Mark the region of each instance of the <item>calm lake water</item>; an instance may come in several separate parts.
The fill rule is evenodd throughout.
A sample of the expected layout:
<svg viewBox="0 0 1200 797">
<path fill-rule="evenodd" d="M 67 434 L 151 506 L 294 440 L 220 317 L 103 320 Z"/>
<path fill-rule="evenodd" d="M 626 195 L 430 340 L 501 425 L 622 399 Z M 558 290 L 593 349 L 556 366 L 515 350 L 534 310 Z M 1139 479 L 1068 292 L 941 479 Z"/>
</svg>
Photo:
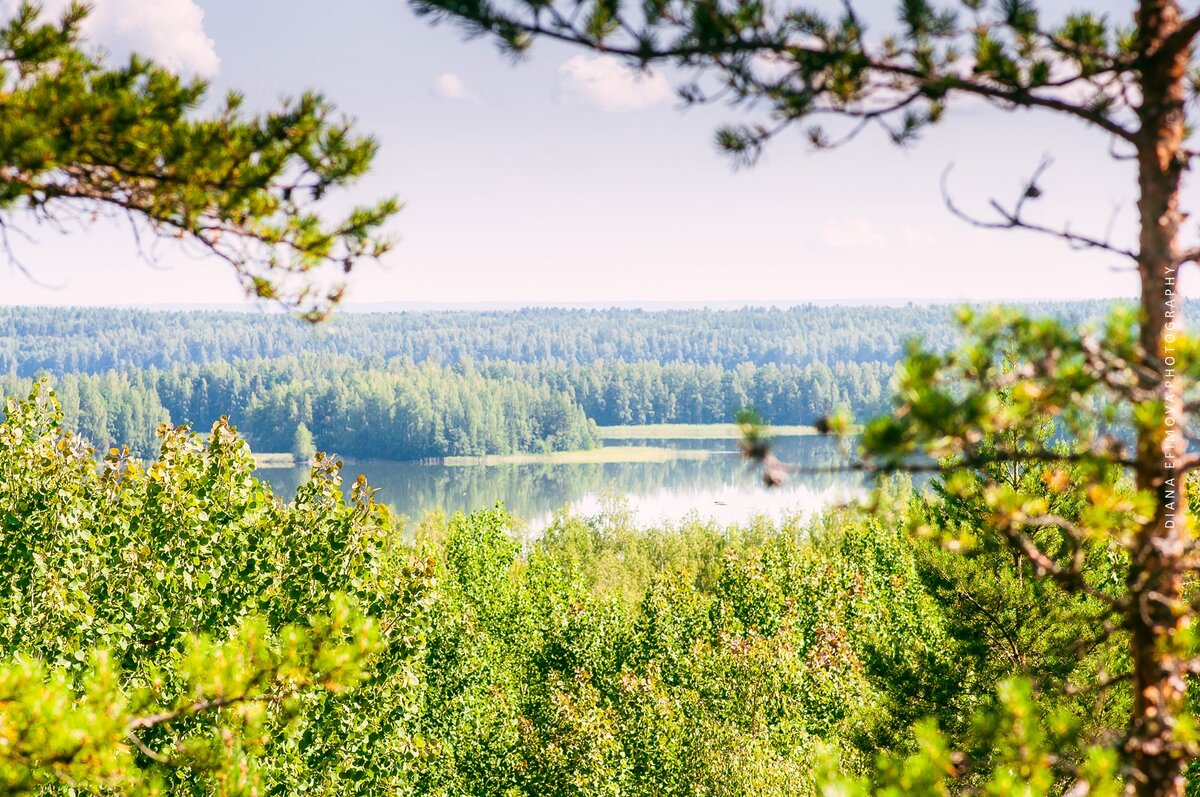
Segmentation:
<svg viewBox="0 0 1200 797">
<path fill-rule="evenodd" d="M 855 474 L 795 474 L 783 487 L 767 490 L 740 455 L 736 440 L 643 440 L 620 441 L 625 444 L 708 451 L 707 459 L 677 459 L 665 462 L 447 466 L 402 462 L 348 462 L 343 470 L 344 484 L 349 485 L 359 473 L 365 474 L 372 485 L 380 490 L 378 498 L 414 520 L 439 507 L 450 513 L 491 507 L 499 500 L 536 530 L 546 526 L 555 511 L 565 507 L 585 515 L 597 513 L 610 495 L 622 496 L 641 522 L 677 521 L 693 513 L 701 518 L 733 523 L 761 514 L 776 518 L 791 514 L 806 513 L 865 494 L 863 478 Z M 845 461 L 834 441 L 825 437 L 776 437 L 773 449 L 783 460 L 803 466 L 829 466 Z M 261 468 L 257 474 L 271 483 L 277 494 L 290 497 L 307 476 L 307 468 Z"/>
</svg>

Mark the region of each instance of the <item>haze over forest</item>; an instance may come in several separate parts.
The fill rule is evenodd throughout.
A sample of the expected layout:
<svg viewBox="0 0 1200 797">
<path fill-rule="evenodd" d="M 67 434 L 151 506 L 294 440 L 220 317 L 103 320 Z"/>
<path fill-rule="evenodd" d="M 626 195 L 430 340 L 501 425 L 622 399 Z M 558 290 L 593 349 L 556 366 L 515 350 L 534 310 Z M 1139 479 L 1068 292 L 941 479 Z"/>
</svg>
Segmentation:
<svg viewBox="0 0 1200 797">
<path fill-rule="evenodd" d="M 153 457 L 159 445 L 154 432 L 161 421 L 207 429 L 221 416 L 228 415 L 257 451 L 291 451 L 298 426 L 304 424 L 320 447 L 354 458 L 403 460 L 435 457 L 590 449 L 601 443 L 593 426 L 729 423 L 743 409 L 753 409 L 772 425 L 808 425 L 841 407 L 860 419 L 887 411 L 892 373 L 909 340 L 945 350 L 958 338 L 950 306 L 808 306 L 785 309 L 686 310 L 550 309 L 341 315 L 318 327 L 281 315 L 73 308 L 0 308 L 0 387 L 13 396 L 27 392 L 32 377 L 52 375 L 69 424 L 100 448 L 127 444 L 140 456 Z M 1109 305 L 1094 301 L 1037 305 L 1032 309 L 1070 321 L 1102 319 Z"/>
</svg>

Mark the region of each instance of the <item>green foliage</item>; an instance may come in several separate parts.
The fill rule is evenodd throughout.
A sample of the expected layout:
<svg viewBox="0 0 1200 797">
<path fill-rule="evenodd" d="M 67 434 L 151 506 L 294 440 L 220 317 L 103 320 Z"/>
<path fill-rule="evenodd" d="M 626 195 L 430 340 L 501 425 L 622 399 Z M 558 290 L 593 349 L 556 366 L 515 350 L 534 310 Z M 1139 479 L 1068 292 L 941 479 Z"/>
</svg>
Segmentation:
<svg viewBox="0 0 1200 797">
<path fill-rule="evenodd" d="M 964 310 L 962 321 L 971 334 L 964 346 L 941 356 L 915 349 L 899 371 L 897 407 L 892 416 L 873 421 L 864 428 L 863 445 L 866 454 L 883 469 L 899 466 L 918 452 L 934 457 L 953 458 L 947 489 L 961 498 L 979 502 L 984 517 L 1012 541 L 1026 529 L 1055 526 L 1061 542 L 1078 558 L 1058 578 L 1083 582 L 1088 544 L 1100 543 L 1119 557 L 1136 531 L 1152 514 L 1152 497 L 1120 487 L 1135 453 L 1130 450 L 1133 434 L 1161 422 L 1162 399 L 1140 386 L 1130 366 L 1136 344 L 1131 313 L 1114 313 L 1102 335 L 1076 330 L 1052 320 L 1032 321 L 1014 312 L 997 310 L 978 317 Z M 1179 340 L 1179 364 L 1191 363 L 1190 344 Z M 1049 469 L 1022 470 L 1022 465 L 1053 464 Z M 1071 505 L 1073 518 L 1060 516 L 1064 501 Z M 1027 477 L 1032 474 L 1045 483 L 1035 488 Z M 1057 570 L 1045 560 L 1039 564 L 1043 571 Z"/>
<path fill-rule="evenodd" d="M 281 504 L 255 479 L 247 445 L 223 422 L 207 437 L 165 427 L 159 459 L 147 466 L 114 449 L 98 464 L 76 436 L 60 430 L 58 407 L 40 383 L 28 400 L 10 402 L 0 432 L 3 602 L 0 727 L 13 740 L 0 757 L 0 774 L 8 792 L 65 793 L 68 785 L 122 793 L 223 794 L 275 793 L 461 795 L 789 795 L 841 791 L 978 789 L 1011 794 L 1016 780 L 1059 790 L 1070 766 L 1101 784 L 1112 782 L 1114 758 L 1101 747 L 1119 726 L 1129 695 L 1121 681 L 1099 694 L 1057 688 L 1129 666 L 1111 640 L 1098 638 L 1079 656 L 1076 644 L 1095 630 L 1099 600 L 1072 601 L 1033 576 L 1035 563 L 1014 560 L 979 500 L 966 490 L 921 497 L 904 481 L 886 483 L 875 514 L 835 509 L 807 523 L 641 528 L 618 502 L 591 519 L 560 515 L 537 540 L 521 539 L 504 509 L 426 519 L 410 546 L 361 477 L 345 500 L 338 485 L 337 463 L 319 455 L 292 504 Z M 1087 510 L 1082 496 L 1056 490 L 1046 463 L 1017 476 L 1070 518 Z M 1097 590 L 1120 583 L 1125 565 L 1094 547 Z M 941 545 L 974 527 L 970 558 L 954 556 Z"/>
<path fill-rule="evenodd" d="M 821 750 L 834 746 L 859 770 L 872 760 L 876 745 L 905 737 L 907 696 L 888 691 L 901 677 L 936 682 L 953 680 L 956 664 L 937 606 L 923 590 L 902 530 L 849 514 L 831 515 L 820 529 L 758 525 L 739 530 L 694 523 L 675 529 L 638 529 L 618 506 L 591 520 L 562 517 L 522 552 L 514 542 L 503 509 L 427 522 L 418 536 L 445 562 L 425 667 L 428 690 L 420 722 L 432 746 L 418 782 L 418 793 L 500 795 L 711 794 L 730 795 L 811 793 Z"/>
<path fill-rule="evenodd" d="M 270 714 L 300 714 L 303 699 L 323 690 L 335 693 L 358 686 L 380 645 L 376 624 L 357 616 L 344 600 L 335 599 L 331 615 L 313 617 L 310 625 L 287 625 L 273 635 L 260 618 L 247 618 L 224 642 L 190 634 L 183 637 L 169 669 L 152 670 L 132 679 L 115 669 L 113 658 L 106 650 L 79 657 L 71 665 L 50 668 L 38 660 L 22 659 L 0 666 L 0 692 L 6 697 L 3 711 L 5 752 L 0 758 L 0 781 L 6 794 L 45 793 L 48 787 L 99 788 L 126 794 L 158 794 L 170 788 L 166 772 L 183 768 L 194 773 L 192 780 L 214 794 L 253 794 L 263 780 L 263 755 L 277 732 Z M 167 754 L 155 751 L 141 739 L 180 726 L 191 726 Z"/>
<path fill-rule="evenodd" d="M 317 452 L 316 445 L 312 434 L 304 422 L 300 422 L 296 429 L 291 449 L 291 452 L 296 459 L 302 462 L 310 462 Z"/>
<path fill-rule="evenodd" d="M 180 794 L 248 794 L 285 788 L 312 793 L 344 793 L 351 783 L 364 794 L 399 779 L 417 749 L 404 723 L 419 703 L 415 667 L 424 643 L 424 619 L 431 597 L 431 566 L 395 543 L 390 515 L 360 479 L 347 502 L 338 486 L 337 464 L 318 458 L 311 478 L 291 504 L 282 504 L 255 478 L 248 448 L 227 425 L 218 423 L 207 437 L 164 426 L 159 460 L 147 466 L 112 448 L 98 467 L 91 451 L 59 425 L 61 414 L 53 397 L 40 383 L 25 401 L 9 400 L 0 435 L 0 574 L 2 610 L 0 684 L 9 689 L 0 708 L 0 731 L 8 740 L 0 765 L 9 792 L 37 790 L 52 784 Z"/>
<path fill-rule="evenodd" d="M 1133 592 L 1143 566 L 1136 551 L 1155 515 L 1156 495 L 1136 486 L 1128 471 L 1145 452 L 1133 443 L 1163 445 L 1171 426 L 1164 422 L 1163 398 L 1136 368 L 1138 340 L 1133 314 L 1116 311 L 1100 332 L 995 309 L 982 315 L 963 310 L 964 344 L 940 355 L 914 347 L 898 373 L 894 414 L 866 424 L 862 440 L 867 467 L 888 470 L 910 466 L 918 456 L 942 457 L 936 501 L 915 504 L 908 520 L 918 539 L 935 545 L 919 559 L 928 588 L 940 602 L 957 606 L 946 627 L 980 684 L 962 684 L 964 694 L 935 702 L 941 732 L 927 729 L 922 755 L 882 763 L 868 791 L 891 794 L 893 788 L 941 793 L 954 788 L 976 793 L 1046 792 L 1080 784 L 1096 793 L 1116 793 L 1125 749 L 1111 743 L 1136 706 L 1124 684 L 1133 676 L 1130 611 L 1142 611 Z M 1192 657 L 1196 648 L 1191 633 L 1184 632 L 1156 642 L 1154 655 Z M 1174 332 L 1171 365 L 1186 373 L 1195 365 L 1195 343 Z M 1190 750 L 1193 723 L 1189 714 L 1175 721 L 1173 743 Z M 1003 683 L 998 702 L 978 699 L 979 685 Z M 1163 487 L 1172 502 L 1185 485 L 1169 481 Z M 962 736 L 961 718 L 975 714 L 975 728 Z"/>
<path fill-rule="evenodd" d="M 80 27 L 89 9 L 74 2 L 58 21 L 47 22 L 33 3 L 24 2 L 0 28 L 0 95 L 4 97 L 5 123 L 0 129 L 0 209 L 11 224 L 14 211 L 26 210 L 34 220 L 86 219 L 93 213 L 121 214 L 158 235 L 187 238 L 232 266 L 248 293 L 296 308 L 311 320 L 323 317 L 343 292 L 342 278 L 363 258 L 378 257 L 390 244 L 378 235 L 380 226 L 399 209 L 394 199 L 350 210 L 342 219 L 326 222 L 320 214 L 322 198 L 364 174 L 377 150 L 374 140 L 356 135 L 325 98 L 311 92 L 285 102 L 279 110 L 258 116 L 244 114 L 242 96 L 233 92 L 210 115 L 196 112 L 210 98 L 204 81 L 183 79 L 136 55 L 123 66 L 111 68 L 80 41 Z"/>
<path fill-rule="evenodd" d="M 1038 705 L 1028 681 L 1009 679 L 997 685 L 998 709 L 978 717 L 969 737 L 974 748 L 989 751 L 989 768 L 978 772 L 977 762 L 954 751 L 946 736 L 930 721 L 915 728 L 915 749 L 908 755 L 891 753 L 882 755 L 873 778 L 846 778 L 845 769 L 828 760 L 821 781 L 823 794 L 847 797 L 956 794 L 1029 795 L 1061 793 L 1071 788 L 1099 797 L 1113 797 L 1126 793 L 1116 751 L 1109 745 L 1091 745 L 1081 738 L 1078 719 L 1067 714 L 1046 714 Z M 1082 761 L 1076 770 L 1065 774 L 1058 760 L 1059 750 L 1082 747 Z M 971 784 L 964 789 L 963 780 Z"/>
</svg>

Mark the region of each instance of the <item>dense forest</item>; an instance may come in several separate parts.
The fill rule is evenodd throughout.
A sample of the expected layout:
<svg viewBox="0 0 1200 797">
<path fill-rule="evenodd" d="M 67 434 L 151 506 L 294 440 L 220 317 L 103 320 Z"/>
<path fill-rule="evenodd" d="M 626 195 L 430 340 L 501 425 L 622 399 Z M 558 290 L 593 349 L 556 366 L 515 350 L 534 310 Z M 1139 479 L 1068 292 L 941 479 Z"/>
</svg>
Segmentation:
<svg viewBox="0 0 1200 797">
<path fill-rule="evenodd" d="M 400 459 L 592 448 L 598 442 L 593 425 L 728 422 L 740 408 L 753 408 L 770 423 L 804 425 L 841 406 L 860 419 L 886 411 L 890 376 L 910 339 L 941 350 L 956 338 L 949 307 L 802 307 L 789 309 L 695 310 L 670 311 L 531 309 L 513 312 L 446 312 L 343 315 L 316 327 L 283 315 L 100 309 L 0 308 L 0 386 L 7 395 L 25 395 L 34 376 L 53 376 L 69 423 L 102 448 L 121 442 L 143 457 L 157 451 L 156 427 L 166 421 L 206 429 L 221 416 L 229 416 L 258 451 L 291 451 L 302 423 L 320 448 L 355 458 Z M 1105 310 L 1102 302 L 1039 305 L 1038 310 L 1070 320 L 1097 318 Z"/>
<path fill-rule="evenodd" d="M 299 357 L 85 375 L 67 374 L 54 382 L 67 415 L 84 436 L 103 445 L 120 440 L 142 457 L 157 451 L 156 426 L 166 420 L 205 429 L 222 416 L 229 415 L 259 451 L 291 451 L 298 425 L 305 424 L 320 447 L 353 457 L 376 459 L 414 459 L 443 456 L 588 449 L 598 443 L 593 424 L 727 423 L 740 408 L 753 406 L 775 423 L 807 423 L 832 407 L 844 405 L 865 414 L 882 408 L 891 365 L 880 363 L 806 367 L 745 364 L 729 371 L 713 365 L 604 362 L 587 365 L 490 363 L 477 367 L 468 362 L 453 368 L 399 361 L 365 366 L 349 358 L 311 355 Z M 0 376 L 0 387 L 7 396 L 27 394 L 32 379 Z"/>
<path fill-rule="evenodd" d="M 476 371 L 455 371 L 430 364 L 374 370 L 360 368 L 350 359 L 304 357 L 185 367 L 160 372 L 155 369 L 96 375 L 64 375 L 54 385 L 65 412 L 86 439 L 104 444 L 122 442 L 139 456 L 150 457 L 158 451 L 156 431 L 159 423 L 172 422 L 207 429 L 217 418 L 231 416 L 259 451 L 293 451 L 300 425 L 307 427 L 321 448 L 362 458 L 405 459 L 527 451 L 588 449 L 597 443 L 593 426 L 566 394 L 511 378 L 486 377 Z M 7 395 L 27 394 L 30 380 L 6 376 L 0 382 Z"/>
<path fill-rule="evenodd" d="M 742 363 L 805 365 L 898 360 L 909 338 L 919 338 L 934 347 L 944 347 L 954 339 L 949 309 L 942 313 L 925 305 L 902 307 L 798 307 L 790 309 L 692 310 L 671 311 L 540 309 L 481 312 L 342 313 L 316 326 L 283 315 L 219 312 L 166 312 L 126 309 L 0 307 L 0 372 L 31 376 L 42 370 L 54 373 L 86 373 L 279 357 L 306 353 L 406 359 L 450 365 L 464 359 L 536 363 L 546 361 L 586 364 L 603 360 L 684 362 L 733 368 Z M 1066 303 L 1038 309 L 1070 315 L 1095 315 L 1102 307 L 1093 303 Z"/>
<path fill-rule="evenodd" d="M 750 307 L 738 310 L 664 310 L 531 308 L 515 311 L 441 311 L 356 314 L 343 312 L 316 326 L 279 314 L 98 308 L 0 307 L 0 372 L 30 377 L 39 372 L 84 373 L 273 358 L 307 353 L 345 355 L 359 360 L 400 358 L 452 366 L 460 360 L 581 364 L 603 361 L 693 363 L 731 369 L 745 363 L 803 365 L 897 361 L 904 353 L 906 341 L 916 339 L 937 350 L 952 344 L 956 336 L 950 305 L 911 304 L 904 306 L 800 306 L 784 309 Z M 1103 317 L 1108 304 L 1097 300 L 1030 304 L 1029 312 L 1073 321 Z"/>
<path fill-rule="evenodd" d="M 593 517 L 558 516 L 541 536 L 521 542 L 520 523 L 501 508 L 450 517 L 436 513 L 407 531 L 361 479 L 346 496 L 335 464 L 321 458 L 291 501 L 276 500 L 233 430 L 219 423 L 210 435 L 171 430 L 151 468 L 108 455 L 100 469 L 61 427 L 58 406 L 38 391 L 0 422 L 0 530 L 25 544 L 0 546 L 0 574 L 15 588 L 10 610 L 15 620 L 0 631 L 4 649 L 59 662 L 90 685 L 89 700 L 72 700 L 66 681 L 44 679 L 40 671 L 0 671 L 25 726 L 75 730 L 74 736 L 30 735 L 73 766 L 68 789 L 22 757 L 0 772 L 15 793 L 76 794 L 79 781 L 109 786 L 153 778 L 170 794 L 293 793 L 296 782 L 308 793 L 600 797 L 653 794 L 740 797 L 851 794 L 838 779 L 873 776 L 890 792 L 945 794 L 951 766 L 911 772 L 913 749 L 973 751 L 969 783 L 985 794 L 1014 794 L 1008 782 L 1017 766 L 1059 794 L 1074 768 L 1088 766 L 1113 783 L 1088 741 L 1121 732 L 1129 663 L 1115 640 L 1092 640 L 1095 616 L 1128 569 L 1094 542 L 1086 550 L 1095 563 L 1095 596 L 1066 595 L 1038 577 L 1032 561 L 1014 557 L 986 525 L 970 558 L 942 546 L 986 505 L 941 491 L 922 495 L 901 479 L 885 484 L 878 513 L 833 509 L 812 520 L 724 527 L 695 520 L 667 527 L 639 527 L 618 500 Z M 1052 465 L 1032 464 L 1023 479 L 1075 519 L 1082 504 L 1074 488 L 1057 495 Z M 250 694 L 251 721 L 234 710 L 206 715 L 189 701 L 210 694 Z M 1055 759 L 1043 721 L 1085 746 L 1069 758 Z M 144 756 L 121 755 L 121 730 L 145 724 Z M 1112 674 L 1111 686 L 1097 691 L 1062 688 L 1098 671 Z M 259 790 L 225 791 L 221 786 L 240 772 Z M 256 744 L 224 745 L 252 721 Z M 321 668 L 316 683 L 295 685 L 307 668 Z M 99 755 L 114 756 L 101 777 L 92 774 Z M 311 616 L 333 594 L 332 615 Z M 157 726 L 130 711 L 171 718 Z M 124 711 L 98 712 L 106 697 Z M 275 697 L 297 687 L 304 699 Z M 126 676 L 104 681 L 105 666 Z"/>
<path fill-rule="evenodd" d="M 406 48 L 409 78 L 447 68 L 430 89 L 461 104 L 411 106 L 416 86 L 375 85 L 392 15 L 350 8 L 218 19 L 216 4 L 184 2 L 136 21 L 116 2 L 51 4 L 22 0 L 1 13 L 0 248 L 12 271 L 37 279 L 58 257 L 24 230 L 27 223 L 66 233 L 118 218 L 152 262 L 160 238 L 178 242 L 280 312 L 274 315 L 30 309 L 2 314 L 0 432 L 0 792 L 5 797 L 910 797 L 1200 797 L 1200 538 L 1200 342 L 1182 318 L 1183 275 L 1200 257 L 1187 209 L 1197 159 L 1200 11 L 1174 0 L 1042 9 L 1035 0 L 901 1 L 884 13 L 876 4 L 688 0 L 627 4 L 598 0 L 408 0 L 415 16 L 491 42 L 517 61 L 541 40 L 583 51 L 557 67 L 563 93 L 610 112 L 626 81 L 650 74 L 687 105 L 722 104 L 715 145 L 743 167 L 800 131 L 815 150 L 873 141 L 907 147 L 965 106 L 966 129 L 937 137 L 967 167 L 940 180 L 945 208 L 981 236 L 966 238 L 921 215 L 936 176 L 923 167 L 888 170 L 873 153 L 742 190 L 701 179 L 642 90 L 645 125 L 621 133 L 581 107 L 565 117 L 534 102 L 514 117 L 474 67 L 444 58 L 445 41 Z M 762 496 L 811 471 L 874 481 L 869 499 L 771 520 L 640 522 L 634 494 L 607 490 L 596 509 L 564 509 L 534 529 L 499 504 L 407 522 L 373 484 L 318 448 L 385 457 L 594 446 L 604 423 L 723 420 L 747 404 L 772 421 L 804 422 L 840 405 L 811 435 L 784 440 L 743 414 L 736 441 L 712 440 Z M 1136 295 L 1136 305 L 1089 303 L 980 308 L 906 307 L 664 312 L 546 310 L 344 316 L 323 326 L 361 269 L 390 251 L 399 198 L 365 196 L 392 184 L 416 207 L 426 243 L 406 250 L 445 295 L 467 285 L 522 291 L 530 265 L 551 263 L 632 296 L 684 263 L 694 296 L 757 285 L 782 297 L 804 286 L 877 279 L 871 290 L 1004 291 L 1004 282 L 945 270 L 1019 269 L 1025 286 Z M 138 273 L 85 243 L 73 264 L 92 273 L 64 293 L 124 301 Z M 263 106 L 267 61 L 368 103 L 378 139 L 320 93 L 275 85 L 285 99 Z M 309 462 L 289 498 L 264 481 L 243 432 L 260 448 L 286 448 Z M 1129 276 L 1082 285 L 1078 272 L 1048 275 L 1066 244 Z M 1101 138 L 1119 173 L 1032 116 L 1053 115 Z M 1061 250 L 989 248 L 984 229 L 1037 234 Z M 375 155 L 395 141 L 420 141 L 424 174 Z M 224 100 L 214 96 L 196 51 L 220 63 Z M 786 450 L 795 441 L 836 458 L 828 469 Z M 1024 172 L 1030 146 L 1072 156 L 1051 174 L 1051 152 Z M 825 216 L 853 246 L 812 235 Z M 448 473 L 443 481 L 473 501 L 473 483 Z M 552 71 L 561 49 L 524 58 Z M 601 462 L 609 450 L 543 459 Z M 488 251 L 454 247 L 468 228 Z M 616 252 L 631 279 L 604 272 Z M 727 429 L 682 427 L 693 439 Z"/>
</svg>

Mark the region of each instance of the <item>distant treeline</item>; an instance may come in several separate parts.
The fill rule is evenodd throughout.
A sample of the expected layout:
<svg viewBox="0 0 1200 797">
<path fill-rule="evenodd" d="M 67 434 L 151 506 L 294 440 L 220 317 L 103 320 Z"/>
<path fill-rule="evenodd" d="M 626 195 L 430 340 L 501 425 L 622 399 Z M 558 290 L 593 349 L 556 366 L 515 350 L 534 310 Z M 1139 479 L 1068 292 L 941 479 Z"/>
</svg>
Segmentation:
<svg viewBox="0 0 1200 797">
<path fill-rule="evenodd" d="M 858 418 L 886 411 L 889 398 L 888 387 L 895 364 L 878 361 L 799 365 L 741 363 L 734 368 L 688 363 L 598 361 L 588 365 L 568 365 L 553 361 L 533 364 L 489 363 L 481 368 L 489 376 L 539 383 L 568 395 L 599 425 L 674 423 L 729 423 L 740 409 L 752 407 L 773 424 L 810 424 L 836 407 L 848 407 Z"/>
<path fill-rule="evenodd" d="M 490 363 L 478 368 L 468 363 L 454 369 L 399 360 L 367 369 L 349 357 L 309 356 L 97 374 L 68 374 L 55 379 L 55 388 L 69 424 L 99 446 L 124 442 L 142 457 L 158 450 L 154 431 L 160 422 L 188 423 L 203 430 L 222 415 L 229 415 L 257 451 L 291 451 L 299 424 L 306 424 L 320 448 L 359 458 L 403 459 L 527 451 L 588 449 L 598 444 L 594 424 L 689 423 L 727 423 L 738 409 L 753 405 L 775 424 L 808 423 L 833 406 L 845 406 L 864 414 L 882 409 L 890 366 L 882 364 L 798 367 L 744 364 L 734 369 L 682 363 L 598 363 L 589 365 Z M 26 393 L 31 380 L 22 377 L 0 377 L 0 387 L 7 396 Z"/>
<path fill-rule="evenodd" d="M 713 364 L 730 370 L 742 364 L 827 365 L 849 362 L 894 362 L 902 355 L 905 342 L 915 338 L 937 349 L 955 339 L 950 306 L 911 305 L 902 307 L 804 306 L 789 309 L 699 310 L 670 311 L 533 309 L 516 311 L 340 314 L 318 327 L 281 315 L 222 312 L 167 312 L 127 309 L 0 307 L 0 374 L 86 373 L 275 358 L 309 353 L 351 356 L 359 360 L 400 358 L 455 366 L 460 360 L 582 364 L 606 361 Z M 1103 315 L 1105 302 L 1042 303 L 1030 307 L 1032 312 L 1076 319 Z"/>
<path fill-rule="evenodd" d="M 142 457 L 157 453 L 156 428 L 160 422 L 186 423 L 205 431 L 220 416 L 227 414 L 257 451 L 292 451 L 299 424 L 306 424 L 319 448 L 358 458 L 403 459 L 531 451 L 588 449 L 598 444 L 594 426 L 569 396 L 545 386 L 502 377 L 488 377 L 475 370 L 455 371 L 431 364 L 398 366 L 387 370 L 364 370 L 348 358 L 317 358 L 312 356 L 183 367 L 57 377 L 54 387 L 69 425 L 98 445 L 125 444 Z M 11 376 L 0 378 L 4 395 L 27 393 L 30 380 Z"/>
<path fill-rule="evenodd" d="M 740 408 L 754 407 L 772 424 L 808 424 L 838 406 L 861 418 L 887 410 L 890 376 L 907 340 L 917 338 L 936 348 L 950 344 L 955 334 L 947 307 L 805 307 L 783 310 L 750 309 L 735 311 L 527 310 L 512 312 L 346 314 L 316 328 L 282 315 L 66 308 L 0 308 L 0 375 L 3 394 L 24 394 L 32 377 L 51 375 L 70 424 L 100 447 L 122 442 L 144 457 L 158 451 L 154 430 L 164 421 L 204 428 L 228 414 L 257 451 L 292 451 L 301 423 L 313 434 L 317 447 L 355 458 L 403 459 L 589 448 L 599 444 L 594 425 L 728 422 Z M 1041 304 L 1033 311 L 1078 319 L 1102 316 L 1104 302 Z"/>
</svg>

